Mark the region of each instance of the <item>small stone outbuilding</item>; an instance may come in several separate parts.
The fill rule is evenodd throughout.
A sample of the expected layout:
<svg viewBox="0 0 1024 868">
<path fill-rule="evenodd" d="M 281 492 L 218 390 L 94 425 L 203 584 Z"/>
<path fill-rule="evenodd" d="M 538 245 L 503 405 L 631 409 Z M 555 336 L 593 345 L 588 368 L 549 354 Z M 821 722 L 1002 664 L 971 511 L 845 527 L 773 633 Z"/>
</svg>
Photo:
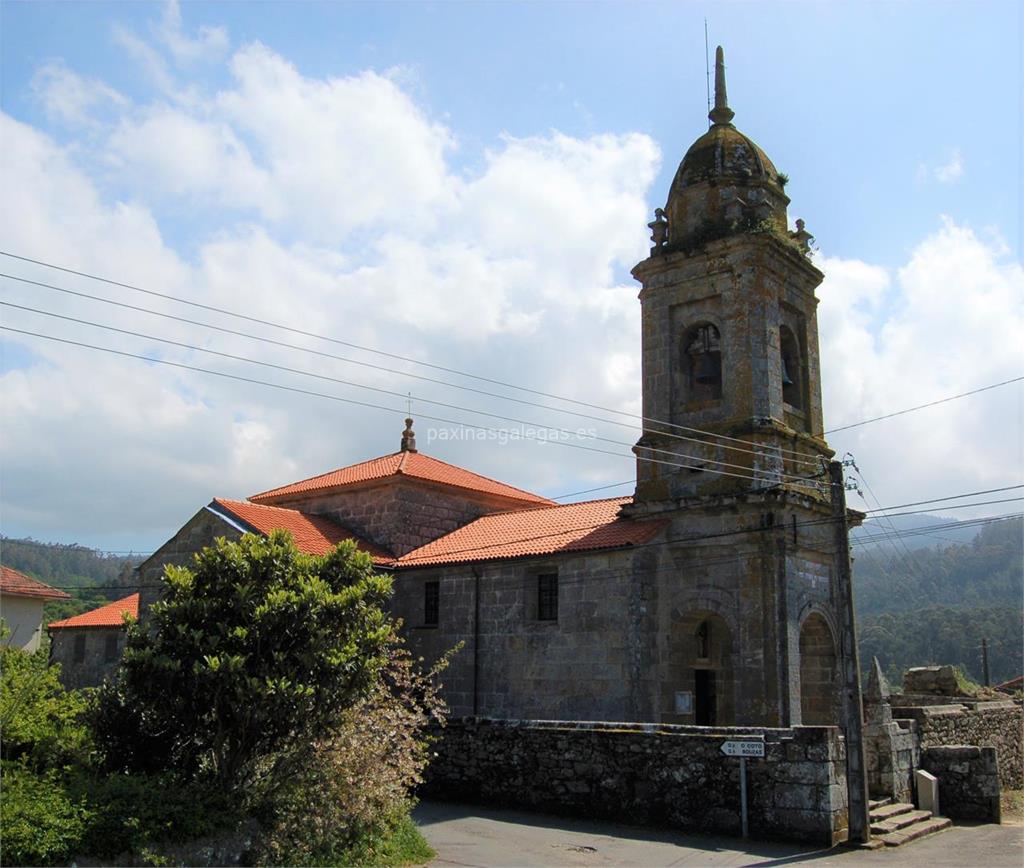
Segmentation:
<svg viewBox="0 0 1024 868">
<path fill-rule="evenodd" d="M 61 681 L 67 689 L 97 686 L 116 671 L 124 646 L 126 619 L 137 619 L 140 595 L 136 593 L 80 615 L 50 623 L 47 628 L 51 638 L 50 661 L 61 665 Z"/>
</svg>

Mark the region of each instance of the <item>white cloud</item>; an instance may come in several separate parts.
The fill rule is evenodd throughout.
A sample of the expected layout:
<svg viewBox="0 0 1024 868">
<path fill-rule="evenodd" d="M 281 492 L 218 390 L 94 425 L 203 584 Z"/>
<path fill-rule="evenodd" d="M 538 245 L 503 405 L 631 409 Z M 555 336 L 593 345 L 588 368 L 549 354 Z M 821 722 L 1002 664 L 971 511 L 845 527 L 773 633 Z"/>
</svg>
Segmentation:
<svg viewBox="0 0 1024 868">
<path fill-rule="evenodd" d="M 1024 274 L 1019 264 L 1008 260 L 1002 243 L 980 239 L 971 229 L 944 217 L 941 228 L 918 245 L 905 265 L 892 273 L 862 263 L 825 258 L 821 264 L 826 273 L 819 311 L 827 430 L 1020 376 L 1022 357 Z M 889 504 L 1021 482 L 1019 458 L 1021 431 L 1019 386 L 1008 386 L 892 419 L 837 433 L 828 438 L 835 449 L 853 452 L 881 501 Z"/>
<path fill-rule="evenodd" d="M 935 169 L 935 178 L 941 183 L 950 183 L 955 181 L 962 177 L 964 170 L 962 155 L 958 149 L 954 149 L 948 162 L 940 166 Z"/>
<path fill-rule="evenodd" d="M 127 99 L 116 90 L 95 79 L 79 76 L 60 61 L 51 61 L 39 68 L 34 75 L 31 84 L 32 91 L 42 104 L 48 116 L 66 124 L 85 126 L 95 125 L 96 121 L 92 116 L 93 112 L 127 106 Z"/>
<path fill-rule="evenodd" d="M 195 38 L 190 38 L 183 33 L 180 5 L 178 0 L 168 0 L 160 24 L 154 29 L 160 42 L 165 45 L 178 64 L 186 65 L 201 61 L 214 61 L 224 56 L 230 46 L 227 31 L 222 27 L 200 25 Z"/>
<path fill-rule="evenodd" d="M 268 173 L 255 164 L 246 146 L 224 122 L 199 120 L 186 112 L 157 104 L 131 120 L 123 120 L 112 132 L 107 142 L 108 158 L 122 171 L 134 175 L 134 184 L 149 195 L 155 192 L 170 196 L 205 199 L 215 206 L 253 208 L 267 218 L 277 217 L 280 207 Z"/>
<path fill-rule="evenodd" d="M 921 183 L 933 180 L 943 184 L 950 184 L 959 180 L 964 175 L 964 161 L 961 152 L 958 148 L 954 148 L 950 153 L 948 160 L 943 164 L 932 166 L 924 162 L 919 162 L 916 174 L 917 181 Z"/>
</svg>

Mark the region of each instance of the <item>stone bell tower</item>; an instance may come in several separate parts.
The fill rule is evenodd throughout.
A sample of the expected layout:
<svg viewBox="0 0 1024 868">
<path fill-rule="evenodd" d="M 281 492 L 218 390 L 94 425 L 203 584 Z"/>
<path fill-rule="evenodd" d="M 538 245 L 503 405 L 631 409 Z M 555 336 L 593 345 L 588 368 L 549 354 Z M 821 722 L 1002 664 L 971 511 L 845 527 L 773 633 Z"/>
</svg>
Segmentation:
<svg viewBox="0 0 1024 868">
<path fill-rule="evenodd" d="M 650 256 L 633 268 L 633 276 L 642 283 L 643 409 L 646 430 L 634 449 L 638 457 L 636 501 L 654 508 L 694 496 L 778 486 L 815 471 L 819 456 L 831 454 L 823 439 L 815 289 L 824 276 L 810 261 L 809 236 L 800 220 L 796 232 L 788 231 L 786 181 L 762 149 L 733 125 L 734 112 L 728 105 L 722 47 L 716 49 L 715 106 L 709 115 L 711 126 L 687 151 L 676 173 L 665 205 L 651 225 L 653 245 Z"/>
<path fill-rule="evenodd" d="M 670 723 L 783 725 L 835 723 L 838 692 L 838 569 L 822 460 L 833 455 L 823 436 L 815 289 L 824 277 L 811 261 L 810 237 L 799 220 L 796 231 L 788 230 L 786 179 L 759 146 L 735 127 L 727 97 L 723 51 L 718 47 L 711 125 L 688 149 L 673 180 L 665 207 L 656 210 L 650 255 L 631 272 L 642 285 L 642 371 L 644 431 L 636 445 L 637 485 L 633 502 L 622 508 L 623 516 L 667 518 L 664 549 L 636 566 L 637 611 L 651 624 L 649 656 L 644 657 L 652 718 Z"/>
</svg>

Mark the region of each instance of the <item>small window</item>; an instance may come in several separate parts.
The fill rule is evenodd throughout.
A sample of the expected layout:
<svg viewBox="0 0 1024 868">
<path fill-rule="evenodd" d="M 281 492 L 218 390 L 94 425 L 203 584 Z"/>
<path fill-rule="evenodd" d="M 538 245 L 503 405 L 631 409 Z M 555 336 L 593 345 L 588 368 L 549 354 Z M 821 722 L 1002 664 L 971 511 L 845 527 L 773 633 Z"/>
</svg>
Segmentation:
<svg viewBox="0 0 1024 868">
<path fill-rule="evenodd" d="M 437 626 L 439 623 L 439 581 L 429 581 L 424 584 L 424 620 L 423 622 L 425 626 Z"/>
<path fill-rule="evenodd" d="M 682 363 L 687 385 L 687 400 L 692 401 L 716 400 L 722 398 L 722 369 L 720 332 L 713 324 L 705 323 L 691 328 L 685 333 L 682 345 Z"/>
<path fill-rule="evenodd" d="M 554 573 L 542 574 L 537 577 L 538 597 L 537 620 L 548 621 L 558 621 L 558 574 Z"/>
<path fill-rule="evenodd" d="M 105 638 L 104 661 L 108 663 L 116 661 L 119 655 L 119 643 L 117 635 L 109 635 Z"/>
<path fill-rule="evenodd" d="M 75 636 L 73 650 L 73 662 L 78 663 L 84 662 L 85 658 L 86 635 L 83 633 Z"/>
</svg>

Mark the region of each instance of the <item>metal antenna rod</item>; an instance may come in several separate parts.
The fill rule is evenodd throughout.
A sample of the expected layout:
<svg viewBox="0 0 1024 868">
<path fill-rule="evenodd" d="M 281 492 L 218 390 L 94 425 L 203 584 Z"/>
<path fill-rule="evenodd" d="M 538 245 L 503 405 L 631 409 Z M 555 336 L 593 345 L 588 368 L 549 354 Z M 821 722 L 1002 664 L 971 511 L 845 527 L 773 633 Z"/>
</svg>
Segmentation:
<svg viewBox="0 0 1024 868">
<path fill-rule="evenodd" d="M 704 20 L 705 42 L 706 77 L 707 105 L 709 115 L 711 111 L 711 98 L 710 75 L 709 47 L 708 30 L 708 25 L 706 17 Z M 712 124 L 709 118 L 709 127 Z"/>
</svg>

